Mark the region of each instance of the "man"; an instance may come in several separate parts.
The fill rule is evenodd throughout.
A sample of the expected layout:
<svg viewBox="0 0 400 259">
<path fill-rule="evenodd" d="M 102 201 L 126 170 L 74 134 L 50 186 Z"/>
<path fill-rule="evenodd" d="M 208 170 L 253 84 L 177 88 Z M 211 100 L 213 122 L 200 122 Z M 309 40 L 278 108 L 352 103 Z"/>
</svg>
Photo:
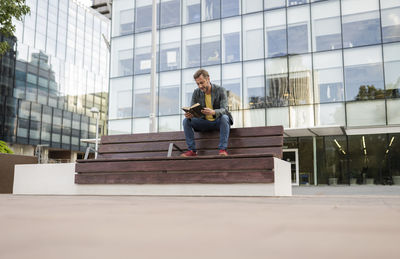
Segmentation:
<svg viewBox="0 0 400 259">
<path fill-rule="evenodd" d="M 197 156 L 194 135 L 194 131 L 207 131 L 220 130 L 220 139 L 218 147 L 219 149 L 219 155 L 224 156 L 228 155 L 227 150 L 230 128 L 233 123 L 232 117 L 228 110 L 228 103 L 226 91 L 223 87 L 210 83 L 210 78 L 208 72 L 203 69 L 199 69 L 193 76 L 198 86 L 194 91 L 192 96 L 191 105 L 198 103 L 203 107 L 207 107 L 202 110 L 203 118 L 194 118 L 192 114 L 187 112 L 183 121 L 183 125 L 188 151 L 187 151 L 181 155 L 186 157 L 191 156 Z"/>
</svg>

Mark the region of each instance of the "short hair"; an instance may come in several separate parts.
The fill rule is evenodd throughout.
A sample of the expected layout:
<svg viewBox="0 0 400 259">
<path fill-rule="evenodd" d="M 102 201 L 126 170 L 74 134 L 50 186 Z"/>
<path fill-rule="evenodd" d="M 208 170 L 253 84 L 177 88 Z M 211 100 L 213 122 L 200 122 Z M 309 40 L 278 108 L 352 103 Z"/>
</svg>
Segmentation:
<svg viewBox="0 0 400 259">
<path fill-rule="evenodd" d="M 202 74 L 204 78 L 209 78 L 209 74 L 208 71 L 207 71 L 204 69 L 200 69 L 198 70 L 197 70 L 193 76 L 195 80 L 201 76 Z"/>
</svg>

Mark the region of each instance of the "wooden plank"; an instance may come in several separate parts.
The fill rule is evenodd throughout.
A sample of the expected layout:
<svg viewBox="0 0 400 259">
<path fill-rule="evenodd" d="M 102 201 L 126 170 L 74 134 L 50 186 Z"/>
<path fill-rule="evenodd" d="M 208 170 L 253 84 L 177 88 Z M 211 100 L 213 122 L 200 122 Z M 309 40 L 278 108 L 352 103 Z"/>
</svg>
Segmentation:
<svg viewBox="0 0 400 259">
<path fill-rule="evenodd" d="M 137 174 L 133 173 L 129 174 L 75 174 L 75 183 L 80 184 L 225 184 L 248 183 L 273 183 L 274 179 L 273 171 L 268 171 L 262 172 L 256 171 L 254 172 L 217 172 L 195 173 L 141 173 Z"/>
<path fill-rule="evenodd" d="M 105 159 L 79 159 L 75 161 L 78 163 L 83 163 L 100 162 L 121 161 L 160 161 L 181 160 L 186 160 L 191 159 L 198 160 L 219 159 L 225 159 L 246 158 L 251 158 L 258 157 L 256 158 L 267 157 L 273 157 L 273 155 L 271 154 L 264 154 L 260 153 L 262 154 L 241 154 L 225 156 L 214 155 L 208 156 L 186 157 L 179 157 L 181 156 L 173 157 L 166 157 L 166 156 L 150 158 L 152 157 L 127 158 Z"/>
<path fill-rule="evenodd" d="M 205 171 L 238 170 L 273 170 L 273 157 L 253 157 L 255 158 L 243 157 L 245 158 L 227 159 L 220 159 L 216 158 L 204 159 L 178 159 L 147 161 L 140 160 L 122 161 L 98 161 L 90 163 L 77 163 L 76 166 L 75 171 L 80 173 L 101 172 L 145 172 L 190 171 Z"/>
<path fill-rule="evenodd" d="M 184 134 L 181 130 L 176 132 L 147 133 L 137 134 L 130 134 L 118 135 L 102 136 L 101 141 L 102 144 L 119 143 L 131 143 L 142 142 L 165 141 L 177 141 L 185 139 Z M 233 138 L 237 137 L 258 136 L 283 136 L 283 126 L 268 126 L 266 127 L 260 127 L 238 128 L 232 128 L 230 132 L 230 137 Z M 196 139 L 211 138 L 215 138 L 219 137 L 219 131 L 214 131 L 212 132 L 200 133 L 196 132 L 195 135 Z"/>
<path fill-rule="evenodd" d="M 270 154 L 278 158 L 282 158 L 282 147 L 256 147 L 254 148 L 229 148 L 228 151 L 229 155 L 246 154 Z M 167 157 L 167 151 L 163 151 L 161 152 L 137 152 L 131 153 L 133 152 L 119 153 L 99 153 L 98 157 L 99 159 L 126 158 L 140 158 L 147 157 L 151 158 L 158 157 Z M 198 156 L 209 156 L 218 154 L 217 148 L 213 148 L 215 149 L 201 150 L 198 151 Z M 171 156 L 175 157 L 180 156 L 181 153 L 178 151 L 174 151 Z M 186 146 L 184 148 L 186 151 Z"/>
<path fill-rule="evenodd" d="M 111 153 L 134 152 L 144 152 L 142 151 L 150 152 L 154 152 L 167 151 L 170 142 L 164 142 L 158 141 L 160 142 L 133 143 L 113 144 L 107 144 L 99 146 L 99 153 Z M 228 149 L 240 148 L 259 147 L 275 147 L 283 145 L 283 137 L 270 136 L 268 137 L 252 137 L 234 138 L 230 138 L 228 144 Z M 214 149 L 218 148 L 219 136 L 218 139 L 208 139 L 196 140 L 196 146 L 198 150 L 207 149 Z M 183 149 L 186 149 L 186 141 L 178 141 L 174 143 Z"/>
</svg>

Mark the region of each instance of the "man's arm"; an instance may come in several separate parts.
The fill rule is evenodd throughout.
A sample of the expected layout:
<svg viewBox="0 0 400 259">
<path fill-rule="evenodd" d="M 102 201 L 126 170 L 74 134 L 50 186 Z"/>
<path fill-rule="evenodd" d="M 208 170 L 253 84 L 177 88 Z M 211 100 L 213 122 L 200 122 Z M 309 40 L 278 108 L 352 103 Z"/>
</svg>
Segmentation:
<svg viewBox="0 0 400 259">
<path fill-rule="evenodd" d="M 215 113 L 215 117 L 217 118 L 225 114 L 227 115 L 228 113 L 228 100 L 226 91 L 224 88 L 220 87 L 218 90 L 219 94 L 219 109 L 214 109 Z"/>
</svg>

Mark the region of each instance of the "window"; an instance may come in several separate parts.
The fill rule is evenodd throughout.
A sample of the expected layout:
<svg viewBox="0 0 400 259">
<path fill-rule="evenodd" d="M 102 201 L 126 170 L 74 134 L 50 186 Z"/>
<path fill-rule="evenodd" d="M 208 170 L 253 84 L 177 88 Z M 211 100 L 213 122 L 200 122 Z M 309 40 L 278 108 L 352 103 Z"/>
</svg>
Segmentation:
<svg viewBox="0 0 400 259">
<path fill-rule="evenodd" d="M 202 0 L 183 0 L 183 20 L 184 24 L 186 24 L 200 22 L 201 15 L 200 2 Z"/>
<path fill-rule="evenodd" d="M 244 108 L 255 109 L 264 108 L 266 105 L 265 98 L 264 75 L 264 63 L 261 59 L 260 61 L 256 61 L 248 62 L 244 63 L 243 69 L 244 71 Z"/>
<path fill-rule="evenodd" d="M 241 51 L 240 31 L 241 31 L 241 18 L 233 18 L 231 19 L 227 19 L 223 20 L 222 24 L 223 36 L 223 48 L 222 50 L 223 54 L 223 58 L 222 63 L 229 63 L 233 62 L 240 61 Z"/>
<path fill-rule="evenodd" d="M 109 118 L 112 119 L 116 119 L 130 117 L 132 116 L 132 77 L 123 77 L 125 78 L 110 79 L 110 85 Z"/>
<path fill-rule="evenodd" d="M 383 42 L 389 42 L 400 41 L 400 2 L 399 2 L 395 0 L 391 0 L 387 1 L 381 1 L 381 5 L 382 11 L 381 9 L 382 28 Z"/>
<path fill-rule="evenodd" d="M 220 1 L 222 0 L 202 0 L 202 20 L 205 21 L 209 20 L 218 19 L 220 18 Z"/>
<path fill-rule="evenodd" d="M 168 115 L 179 114 L 180 108 L 179 96 L 180 84 L 180 72 L 175 70 L 174 72 L 162 73 L 160 75 L 160 83 L 159 106 L 159 115 L 161 116 Z"/>
<path fill-rule="evenodd" d="M 287 54 L 287 42 L 286 19 L 286 10 L 284 9 L 282 10 L 270 11 L 265 13 L 266 40 L 265 44 L 266 54 L 267 57 L 274 57 L 283 56 Z"/>
<path fill-rule="evenodd" d="M 286 6 L 286 0 L 264 0 L 264 5 L 265 9 L 273 9 Z"/>
<path fill-rule="evenodd" d="M 383 72 L 382 63 L 382 53 L 380 45 L 379 47 L 368 47 L 345 50 L 344 54 L 346 101 L 359 100 L 371 100 L 384 98 Z"/>
<path fill-rule="evenodd" d="M 287 57 L 281 58 L 268 59 L 265 61 L 266 77 L 266 101 L 268 107 L 274 107 L 287 106 L 289 97 L 288 78 L 288 70 Z"/>
<path fill-rule="evenodd" d="M 138 74 L 150 73 L 151 69 L 151 33 L 143 33 L 145 34 L 140 34 L 136 35 L 135 40 L 135 54 L 134 65 L 135 75 Z"/>
<path fill-rule="evenodd" d="M 168 27 L 180 25 L 180 0 L 161 0 L 161 27 L 166 28 L 164 27 Z"/>
<path fill-rule="evenodd" d="M 320 51 L 338 49 L 342 48 L 341 37 L 340 8 L 339 1 L 329 1 L 325 2 L 319 3 L 312 5 L 313 41 L 313 51 Z"/>
<path fill-rule="evenodd" d="M 226 65 L 223 65 L 222 70 L 222 86 L 227 90 L 228 104 L 229 111 L 233 111 L 237 110 L 242 109 L 242 86 L 241 88 L 242 82 L 242 71 L 241 64 L 230 64 Z"/>
<path fill-rule="evenodd" d="M 343 0 L 342 5 L 343 41 L 344 47 L 350 47 L 367 45 L 376 44 L 381 42 L 381 38 L 379 14 L 379 4 L 377 0 Z"/>
<path fill-rule="evenodd" d="M 298 54 L 310 52 L 310 48 L 309 21 L 310 20 L 309 13 L 309 5 L 305 6 L 302 6 L 290 8 L 288 10 L 288 54 Z"/>
<path fill-rule="evenodd" d="M 238 15 L 240 14 L 240 1 L 238 0 L 221 0 L 222 10 L 222 17 L 228 17 Z"/>
<path fill-rule="evenodd" d="M 133 74 L 133 35 L 127 36 L 113 39 L 112 50 L 113 56 L 112 54 L 111 67 L 111 77 L 125 76 Z"/>
<path fill-rule="evenodd" d="M 181 43 L 180 45 L 181 32 L 180 28 L 173 28 L 171 29 L 161 30 L 161 42 L 160 71 L 173 70 L 181 68 L 180 63 L 181 57 L 180 53 L 180 49 Z"/>
<path fill-rule="evenodd" d="M 245 60 L 248 60 L 264 58 L 263 41 L 263 18 L 262 14 L 256 14 L 252 15 L 248 15 L 243 17 L 243 27 L 244 31 L 243 35 L 244 39 L 243 40 L 244 48 L 243 52 Z"/>
<path fill-rule="evenodd" d="M 301 105 L 314 103 L 313 102 L 312 79 L 311 56 L 308 54 L 304 55 L 289 56 L 289 105 Z"/>
<path fill-rule="evenodd" d="M 134 31 L 134 8 L 126 10 L 121 10 L 119 15 L 120 25 L 119 31 L 120 35 L 124 35 L 133 33 Z"/>
<path fill-rule="evenodd" d="M 150 31 L 152 26 L 152 1 L 150 0 L 137 0 L 136 3 L 136 17 L 135 32 L 137 33 L 139 32 Z M 157 16 L 157 26 L 159 23 L 159 16 Z M 159 9 L 157 9 L 157 14 L 159 14 Z M 157 4 L 157 8 L 159 8 L 159 4 Z"/>
<path fill-rule="evenodd" d="M 202 29 L 202 51 L 201 49 L 202 57 L 202 66 L 217 64 L 221 63 L 220 46 L 220 21 L 215 21 L 202 24 L 203 28 Z"/>
<path fill-rule="evenodd" d="M 342 67 L 342 55 L 341 51 L 335 51 L 333 52 L 326 52 L 316 53 L 313 55 L 314 73 L 314 83 L 315 103 L 340 102 L 344 100 L 343 70 Z"/>
<path fill-rule="evenodd" d="M 384 64 L 385 72 L 386 96 L 389 98 L 400 98 L 400 73 L 399 75 L 400 67 L 400 43 L 395 43 L 391 44 L 384 45 Z"/>
<path fill-rule="evenodd" d="M 187 68 L 188 67 L 199 67 L 200 65 L 200 24 L 193 24 L 195 25 L 190 25 L 183 27 L 183 31 L 182 35 L 183 41 L 183 53 L 182 55 L 184 60 L 183 61 L 183 67 Z"/>
</svg>

